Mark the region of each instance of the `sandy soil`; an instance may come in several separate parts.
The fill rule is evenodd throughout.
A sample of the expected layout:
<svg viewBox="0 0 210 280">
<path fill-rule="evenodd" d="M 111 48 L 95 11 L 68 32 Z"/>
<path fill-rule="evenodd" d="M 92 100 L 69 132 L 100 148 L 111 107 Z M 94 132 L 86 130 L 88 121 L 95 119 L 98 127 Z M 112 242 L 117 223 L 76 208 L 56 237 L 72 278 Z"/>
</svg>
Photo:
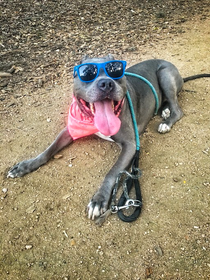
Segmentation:
<svg viewBox="0 0 210 280">
<path fill-rule="evenodd" d="M 69 75 L 68 79 L 60 80 L 52 87 L 44 87 L 32 92 L 26 87 L 20 92 L 15 92 L 15 98 L 3 100 L 2 104 L 0 146 L 0 178 L 1 182 L 0 219 L 0 241 L 1 245 L 0 264 L 1 279 L 86 279 L 158 279 L 177 279 L 183 280 L 210 279 L 210 232 L 209 223 L 210 179 L 209 161 L 210 151 L 210 80 L 204 79 L 188 82 L 179 97 L 179 101 L 185 116 L 175 125 L 170 133 L 163 135 L 156 133 L 160 120 L 159 116 L 153 119 L 141 139 L 141 151 L 140 164 L 143 174 L 140 180 L 141 184 L 144 204 L 142 214 L 136 222 L 128 224 L 121 221 L 113 214 L 102 227 L 98 227 L 86 217 L 84 210 L 93 194 L 119 154 L 119 149 L 115 144 L 104 141 L 94 136 L 79 140 L 61 152 L 62 158 L 52 160 L 40 169 L 22 178 L 8 180 L 5 175 L 10 167 L 21 160 L 35 156 L 46 148 L 65 125 L 69 106 L 71 99 L 72 80 Z M 163 58 L 172 62 L 177 66 L 183 77 L 199 73 L 210 72 L 210 23 L 208 19 L 201 20 L 196 18 L 180 25 L 182 32 L 178 35 L 165 35 L 155 43 L 139 46 L 135 52 L 125 54 L 123 59 L 127 60 L 129 65 L 150 58 Z"/>
</svg>

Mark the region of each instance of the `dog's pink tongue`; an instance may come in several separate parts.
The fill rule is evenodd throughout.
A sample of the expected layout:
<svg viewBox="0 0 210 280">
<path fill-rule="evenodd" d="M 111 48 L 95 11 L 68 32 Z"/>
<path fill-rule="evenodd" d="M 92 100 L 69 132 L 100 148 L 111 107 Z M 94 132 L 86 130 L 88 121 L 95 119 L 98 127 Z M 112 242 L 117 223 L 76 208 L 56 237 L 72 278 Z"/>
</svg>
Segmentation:
<svg viewBox="0 0 210 280">
<path fill-rule="evenodd" d="M 119 131 L 121 124 L 121 122 L 119 118 L 114 114 L 112 106 L 112 101 L 107 99 L 108 100 L 99 101 L 94 103 L 95 108 L 94 123 L 95 127 L 103 134 L 106 136 L 110 136 L 114 135 Z"/>
</svg>

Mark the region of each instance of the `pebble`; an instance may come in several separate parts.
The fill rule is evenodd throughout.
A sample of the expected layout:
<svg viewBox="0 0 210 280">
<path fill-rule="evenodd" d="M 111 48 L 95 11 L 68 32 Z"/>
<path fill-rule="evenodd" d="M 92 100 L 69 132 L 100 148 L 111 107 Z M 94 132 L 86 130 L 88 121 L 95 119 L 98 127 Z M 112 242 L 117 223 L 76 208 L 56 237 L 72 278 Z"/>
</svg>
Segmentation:
<svg viewBox="0 0 210 280">
<path fill-rule="evenodd" d="M 3 193 L 7 193 L 8 189 L 7 188 L 3 188 L 2 191 Z"/>
<path fill-rule="evenodd" d="M 55 156 L 54 154 L 54 159 L 59 159 L 63 157 L 64 156 L 60 154 L 56 154 Z"/>
<path fill-rule="evenodd" d="M 71 195 L 72 194 L 67 194 L 63 196 L 62 199 L 64 200 L 68 199 Z"/>
<path fill-rule="evenodd" d="M 76 244 L 75 240 L 72 239 L 70 242 L 71 247 L 72 246 L 75 246 Z"/>
<path fill-rule="evenodd" d="M 0 72 L 0 77 L 3 78 L 8 77 L 12 77 L 12 74 L 10 73 L 4 72 Z"/>
<path fill-rule="evenodd" d="M 66 238 L 67 237 L 68 239 L 68 235 L 65 230 L 63 232 Z"/>
<path fill-rule="evenodd" d="M 36 207 L 33 205 L 30 206 L 30 207 L 26 209 L 26 213 L 31 214 L 36 210 Z"/>
<path fill-rule="evenodd" d="M 163 256 L 163 252 L 161 247 L 160 246 L 156 246 L 155 249 L 156 254 L 160 256 Z"/>
<path fill-rule="evenodd" d="M 179 182 L 181 180 L 179 178 L 175 177 L 173 179 L 174 182 Z"/>
</svg>

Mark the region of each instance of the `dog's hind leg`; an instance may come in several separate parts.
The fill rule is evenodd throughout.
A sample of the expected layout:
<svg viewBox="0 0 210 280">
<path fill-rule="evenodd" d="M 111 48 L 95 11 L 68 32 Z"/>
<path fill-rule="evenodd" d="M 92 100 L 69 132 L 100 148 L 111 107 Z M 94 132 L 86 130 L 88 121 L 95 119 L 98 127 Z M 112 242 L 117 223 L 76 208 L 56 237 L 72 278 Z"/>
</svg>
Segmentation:
<svg viewBox="0 0 210 280">
<path fill-rule="evenodd" d="M 167 111 L 167 112 L 163 112 L 162 116 L 163 114 L 164 121 L 159 125 L 158 130 L 161 133 L 165 133 L 170 131 L 172 126 L 180 119 L 182 118 L 183 114 L 183 113 L 178 103 L 178 101 L 177 96 L 181 89 L 183 84 L 183 80 L 178 71 L 177 68 L 170 63 L 165 62 L 165 64 L 159 69 L 157 73 L 159 85 L 163 93 L 163 97 L 167 102 L 169 107 Z M 164 113 L 168 114 L 167 115 L 166 117 Z M 170 115 L 169 113 L 170 110 Z"/>
<path fill-rule="evenodd" d="M 21 177 L 28 173 L 29 173 L 39 168 L 39 167 L 47 162 L 53 156 L 59 151 L 66 146 L 72 142 L 73 140 L 68 131 L 67 127 L 63 130 L 62 130 L 53 143 L 42 153 L 36 157 L 31 159 L 20 162 L 11 168 L 7 176 L 12 178 Z"/>
</svg>

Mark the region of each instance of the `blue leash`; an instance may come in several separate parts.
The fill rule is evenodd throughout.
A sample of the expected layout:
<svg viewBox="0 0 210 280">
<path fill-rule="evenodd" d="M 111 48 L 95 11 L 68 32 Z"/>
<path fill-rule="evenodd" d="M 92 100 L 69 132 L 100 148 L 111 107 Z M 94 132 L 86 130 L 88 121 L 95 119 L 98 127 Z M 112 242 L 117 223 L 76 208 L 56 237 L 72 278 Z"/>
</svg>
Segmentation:
<svg viewBox="0 0 210 280">
<path fill-rule="evenodd" d="M 127 89 L 126 97 L 127 97 L 130 109 L 133 122 L 135 134 L 136 144 L 136 150 L 138 150 L 139 152 L 140 148 L 140 140 L 138 131 L 138 127 L 137 124 L 134 110 L 131 98 L 128 90 Z"/>
<path fill-rule="evenodd" d="M 136 144 L 136 152 L 133 159 L 131 167 L 131 173 L 124 171 L 120 172 L 115 184 L 113 191 L 112 200 L 112 204 L 111 209 L 112 213 L 118 213 L 119 218 L 125 222 L 132 222 L 136 220 L 139 216 L 141 212 L 142 206 L 142 197 L 140 187 L 139 179 L 141 172 L 138 167 L 139 163 L 140 145 L 140 141 L 136 119 L 132 101 L 128 90 L 126 95 L 129 105 L 133 122 L 135 134 Z M 153 86 L 148 80 L 141 76 L 133 73 L 125 72 L 125 76 L 130 76 L 138 78 L 142 80 L 151 88 L 155 98 L 156 103 L 155 114 L 158 112 L 159 104 L 158 96 Z M 117 207 L 116 204 L 116 195 L 120 181 L 122 175 L 127 175 L 123 182 L 123 193 L 120 198 Z M 124 215 L 122 209 L 127 209 L 132 206 L 136 208 L 130 216 Z M 135 186 L 136 196 L 135 200 L 129 198 L 129 193 L 133 185 Z"/>
<path fill-rule="evenodd" d="M 130 109 L 133 122 L 135 134 L 136 142 L 136 150 L 140 150 L 140 141 L 138 132 L 138 128 L 135 116 L 135 113 L 133 107 L 132 101 L 128 89 L 126 95 L 127 97 Z M 159 106 L 159 101 L 158 96 L 154 87 L 147 79 L 140 75 L 128 72 L 125 72 L 126 77 L 127 76 L 130 76 L 138 78 L 145 82 L 151 89 L 155 98 L 156 105 L 155 110 L 155 115 L 157 114 Z"/>
<path fill-rule="evenodd" d="M 127 97 L 130 109 L 133 122 L 135 134 L 136 142 L 136 150 L 140 150 L 140 141 L 138 132 L 138 128 L 135 116 L 135 113 L 133 107 L 132 101 L 128 89 L 126 95 Z M 147 79 L 142 76 L 139 75 L 134 73 L 126 72 L 125 73 L 126 76 L 130 76 L 138 78 L 145 82 L 151 89 L 155 98 L 156 105 L 155 110 L 155 115 L 157 114 L 159 106 L 159 101 L 158 96 L 154 87 Z"/>
<path fill-rule="evenodd" d="M 157 114 L 159 107 L 159 101 L 158 96 L 154 87 L 150 82 L 150 81 L 145 78 L 144 77 L 134 73 L 126 72 L 125 73 L 126 76 L 130 76 L 138 78 L 145 82 L 151 89 L 155 98 L 156 106 L 155 111 L 155 115 Z"/>
</svg>

